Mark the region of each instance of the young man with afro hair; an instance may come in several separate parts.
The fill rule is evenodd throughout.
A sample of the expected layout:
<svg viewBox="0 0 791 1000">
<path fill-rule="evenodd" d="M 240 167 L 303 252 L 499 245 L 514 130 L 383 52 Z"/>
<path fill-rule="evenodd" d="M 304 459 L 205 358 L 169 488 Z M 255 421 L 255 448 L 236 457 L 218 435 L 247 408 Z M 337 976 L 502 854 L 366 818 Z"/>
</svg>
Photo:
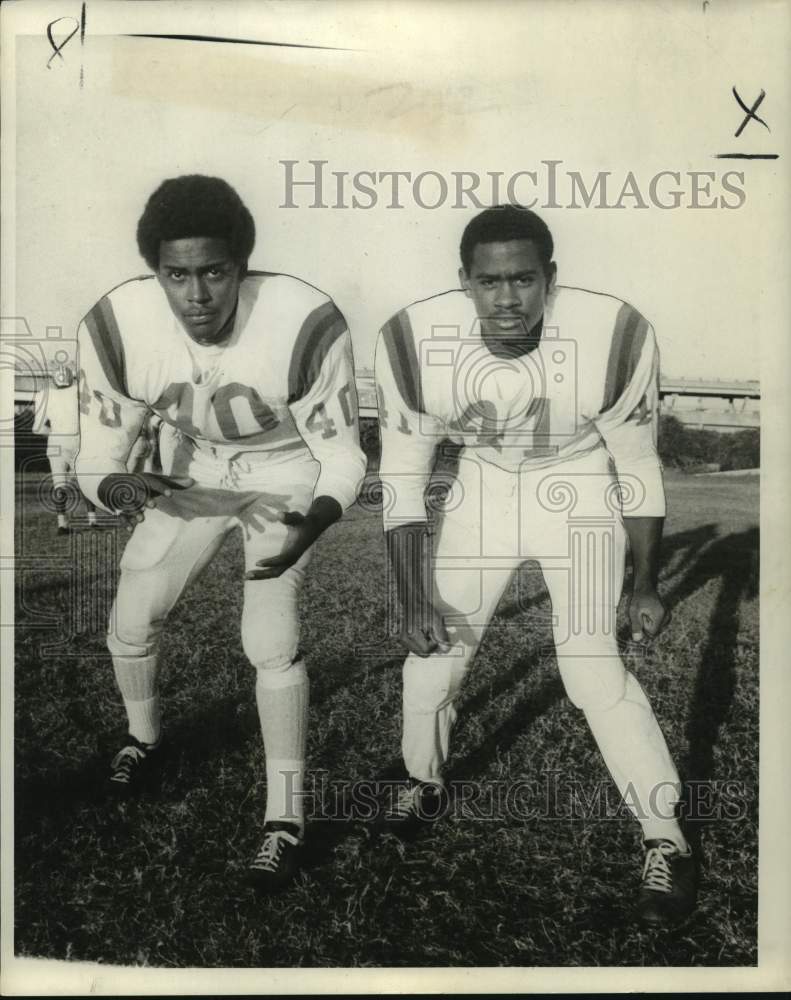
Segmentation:
<svg viewBox="0 0 791 1000">
<path fill-rule="evenodd" d="M 126 796 L 158 779 L 162 766 L 159 645 L 169 613 L 186 587 L 210 564 L 231 531 L 242 529 L 246 565 L 241 629 L 244 651 L 256 673 L 256 698 L 266 757 L 267 797 L 262 840 L 248 873 L 264 889 L 278 889 L 290 881 L 298 866 L 304 834 L 303 795 L 309 681 L 299 645 L 298 598 L 315 540 L 353 503 L 366 465 L 359 443 L 356 393 L 350 335 L 343 317 L 329 296 L 295 277 L 247 269 L 256 238 L 253 218 L 235 190 L 222 179 L 193 175 L 165 180 L 150 197 L 137 227 L 138 247 L 153 274 L 124 282 L 105 295 L 85 316 L 79 327 L 81 444 L 77 468 L 81 488 L 92 501 L 124 516 L 133 532 L 124 552 L 108 637 L 116 681 L 126 709 L 129 734 L 111 763 L 110 788 Z M 127 474 L 125 461 L 145 419 L 153 411 L 163 422 L 165 474 Z"/>
</svg>

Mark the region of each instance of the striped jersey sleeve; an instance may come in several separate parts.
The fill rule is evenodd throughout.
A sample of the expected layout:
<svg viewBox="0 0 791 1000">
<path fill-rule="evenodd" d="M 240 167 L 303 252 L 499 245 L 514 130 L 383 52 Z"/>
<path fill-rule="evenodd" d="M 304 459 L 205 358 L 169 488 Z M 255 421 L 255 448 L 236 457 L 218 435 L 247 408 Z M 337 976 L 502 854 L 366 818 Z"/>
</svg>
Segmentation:
<svg viewBox="0 0 791 1000">
<path fill-rule="evenodd" d="M 609 349 L 600 412 L 594 421 L 614 461 L 622 495 L 623 513 L 627 516 L 665 516 L 666 508 L 661 466 L 657 450 L 659 395 L 659 354 L 653 327 L 632 307 L 624 302 L 617 313 Z"/>
<path fill-rule="evenodd" d="M 385 531 L 403 524 L 428 521 L 424 495 L 433 468 L 436 444 L 441 434 L 441 420 L 427 412 L 423 396 L 420 366 L 408 310 L 401 310 L 380 331 L 375 354 L 375 371 L 381 444 L 380 478 L 383 490 L 383 514 Z"/>
<path fill-rule="evenodd" d="M 80 450 L 77 458 L 76 469 L 80 489 L 89 500 L 99 506 L 98 487 L 102 478 L 111 473 L 126 473 L 127 459 L 148 411 L 147 405 L 130 397 L 127 389 L 124 345 L 110 298 L 106 296 L 93 307 L 80 324 L 78 331 L 79 361 L 79 408 Z"/>
<path fill-rule="evenodd" d="M 354 503 L 366 468 L 366 457 L 359 444 L 358 407 L 351 340 L 345 319 L 333 302 L 329 300 L 312 310 L 302 324 L 296 339 L 288 375 L 288 403 L 298 431 L 321 468 L 314 492 L 315 497 L 328 496 L 335 498 L 344 510 Z"/>
</svg>

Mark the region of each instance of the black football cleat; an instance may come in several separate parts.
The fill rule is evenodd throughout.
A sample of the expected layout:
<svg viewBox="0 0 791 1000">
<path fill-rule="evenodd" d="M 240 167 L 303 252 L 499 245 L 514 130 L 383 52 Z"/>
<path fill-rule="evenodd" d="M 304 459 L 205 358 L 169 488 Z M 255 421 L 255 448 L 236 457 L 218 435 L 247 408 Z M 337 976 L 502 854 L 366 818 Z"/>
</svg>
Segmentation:
<svg viewBox="0 0 791 1000">
<path fill-rule="evenodd" d="M 300 866 L 303 841 L 299 827 L 294 823 L 271 821 L 264 824 L 264 839 L 261 847 L 247 870 L 247 879 L 258 891 L 269 893 L 280 891 L 292 882 Z"/>
<path fill-rule="evenodd" d="M 58 536 L 66 536 L 72 534 L 72 528 L 69 526 L 58 526 L 57 531 Z"/>
<path fill-rule="evenodd" d="M 651 839 L 644 842 L 646 852 L 641 885 L 638 896 L 637 917 L 642 924 L 652 927 L 659 927 L 671 925 L 691 913 L 696 904 L 698 874 L 696 860 L 691 848 L 684 854 L 675 842 L 665 839 Z"/>
<path fill-rule="evenodd" d="M 109 785 L 111 792 L 120 798 L 131 797 L 154 786 L 160 780 L 164 754 L 161 742 L 155 746 L 142 743 L 129 734 L 125 746 L 113 757 L 110 767 Z"/>
<path fill-rule="evenodd" d="M 389 788 L 388 801 L 383 803 L 376 825 L 381 831 L 392 833 L 404 840 L 410 840 L 429 827 L 446 813 L 448 808 L 448 793 L 444 786 L 430 782 L 426 782 L 410 777 L 405 783 L 401 783 L 396 789 Z"/>
</svg>

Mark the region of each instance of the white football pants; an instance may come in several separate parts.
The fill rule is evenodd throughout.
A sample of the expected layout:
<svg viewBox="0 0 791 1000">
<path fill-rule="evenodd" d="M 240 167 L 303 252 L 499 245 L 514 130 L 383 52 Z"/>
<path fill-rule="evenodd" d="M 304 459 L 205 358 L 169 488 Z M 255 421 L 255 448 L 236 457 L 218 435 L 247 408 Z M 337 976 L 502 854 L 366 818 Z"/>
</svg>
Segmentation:
<svg viewBox="0 0 791 1000">
<path fill-rule="evenodd" d="M 528 558 L 539 562 L 552 603 L 552 625 L 559 669 L 569 700 L 584 713 L 611 775 L 638 819 L 670 820 L 680 793 L 679 779 L 653 711 L 636 679 L 624 669 L 616 643 L 616 610 L 623 584 L 626 538 L 606 452 L 602 447 L 582 458 L 548 469 L 513 475 L 463 452 L 458 476 L 435 543 L 434 574 L 437 599 L 443 611 L 453 647 L 424 659 L 410 654 L 404 666 L 402 751 L 409 774 L 422 780 L 442 782 L 441 769 L 448 756 L 450 733 L 456 717 L 454 702 L 484 632 L 516 567 Z"/>
<path fill-rule="evenodd" d="M 254 568 L 257 561 L 280 553 L 290 530 L 276 518 L 280 511 L 306 512 L 310 505 L 319 465 L 310 457 L 279 462 L 241 458 L 234 462 L 214 462 L 208 458 L 193 460 L 188 473 L 198 480 L 195 486 L 158 500 L 155 509 L 145 509 L 143 522 L 137 525 L 121 559 L 121 577 L 111 617 L 108 645 L 114 656 L 147 657 L 156 654 L 164 622 L 186 586 L 196 579 L 209 564 L 233 529 L 242 528 L 246 570 Z M 298 645 L 298 597 L 311 549 L 277 579 L 245 581 L 241 632 L 245 654 L 255 667 L 280 669 L 294 659 Z"/>
</svg>

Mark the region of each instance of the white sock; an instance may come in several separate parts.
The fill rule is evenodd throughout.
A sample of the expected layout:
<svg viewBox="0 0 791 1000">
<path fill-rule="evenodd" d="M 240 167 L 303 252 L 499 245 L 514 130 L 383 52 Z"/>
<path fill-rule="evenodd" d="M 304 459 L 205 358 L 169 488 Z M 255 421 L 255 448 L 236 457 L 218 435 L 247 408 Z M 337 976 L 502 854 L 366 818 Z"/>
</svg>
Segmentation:
<svg viewBox="0 0 791 1000">
<path fill-rule="evenodd" d="M 267 799 L 265 822 L 276 821 L 296 824 L 302 832 L 305 824 L 303 800 L 304 794 L 305 759 L 274 758 L 267 755 L 266 762 L 267 790 Z"/>
<path fill-rule="evenodd" d="M 257 669 L 256 698 L 266 757 L 267 795 L 265 822 L 276 821 L 293 823 L 304 830 L 304 786 L 309 686 L 305 663 L 300 660 L 283 670 Z"/>
<path fill-rule="evenodd" d="M 58 527 L 68 527 L 68 520 L 65 514 L 58 514 L 57 519 Z"/>
<path fill-rule="evenodd" d="M 143 744 L 154 745 L 159 742 L 161 730 L 161 712 L 159 695 L 143 701 L 134 701 L 124 698 L 124 703 L 127 714 L 130 734 Z"/>
<path fill-rule="evenodd" d="M 113 656 L 113 663 L 116 682 L 124 702 L 129 725 L 129 733 L 142 743 L 155 744 L 159 741 L 161 729 L 161 711 L 158 690 L 158 670 L 157 655 L 145 657 L 133 657 Z"/>
</svg>

